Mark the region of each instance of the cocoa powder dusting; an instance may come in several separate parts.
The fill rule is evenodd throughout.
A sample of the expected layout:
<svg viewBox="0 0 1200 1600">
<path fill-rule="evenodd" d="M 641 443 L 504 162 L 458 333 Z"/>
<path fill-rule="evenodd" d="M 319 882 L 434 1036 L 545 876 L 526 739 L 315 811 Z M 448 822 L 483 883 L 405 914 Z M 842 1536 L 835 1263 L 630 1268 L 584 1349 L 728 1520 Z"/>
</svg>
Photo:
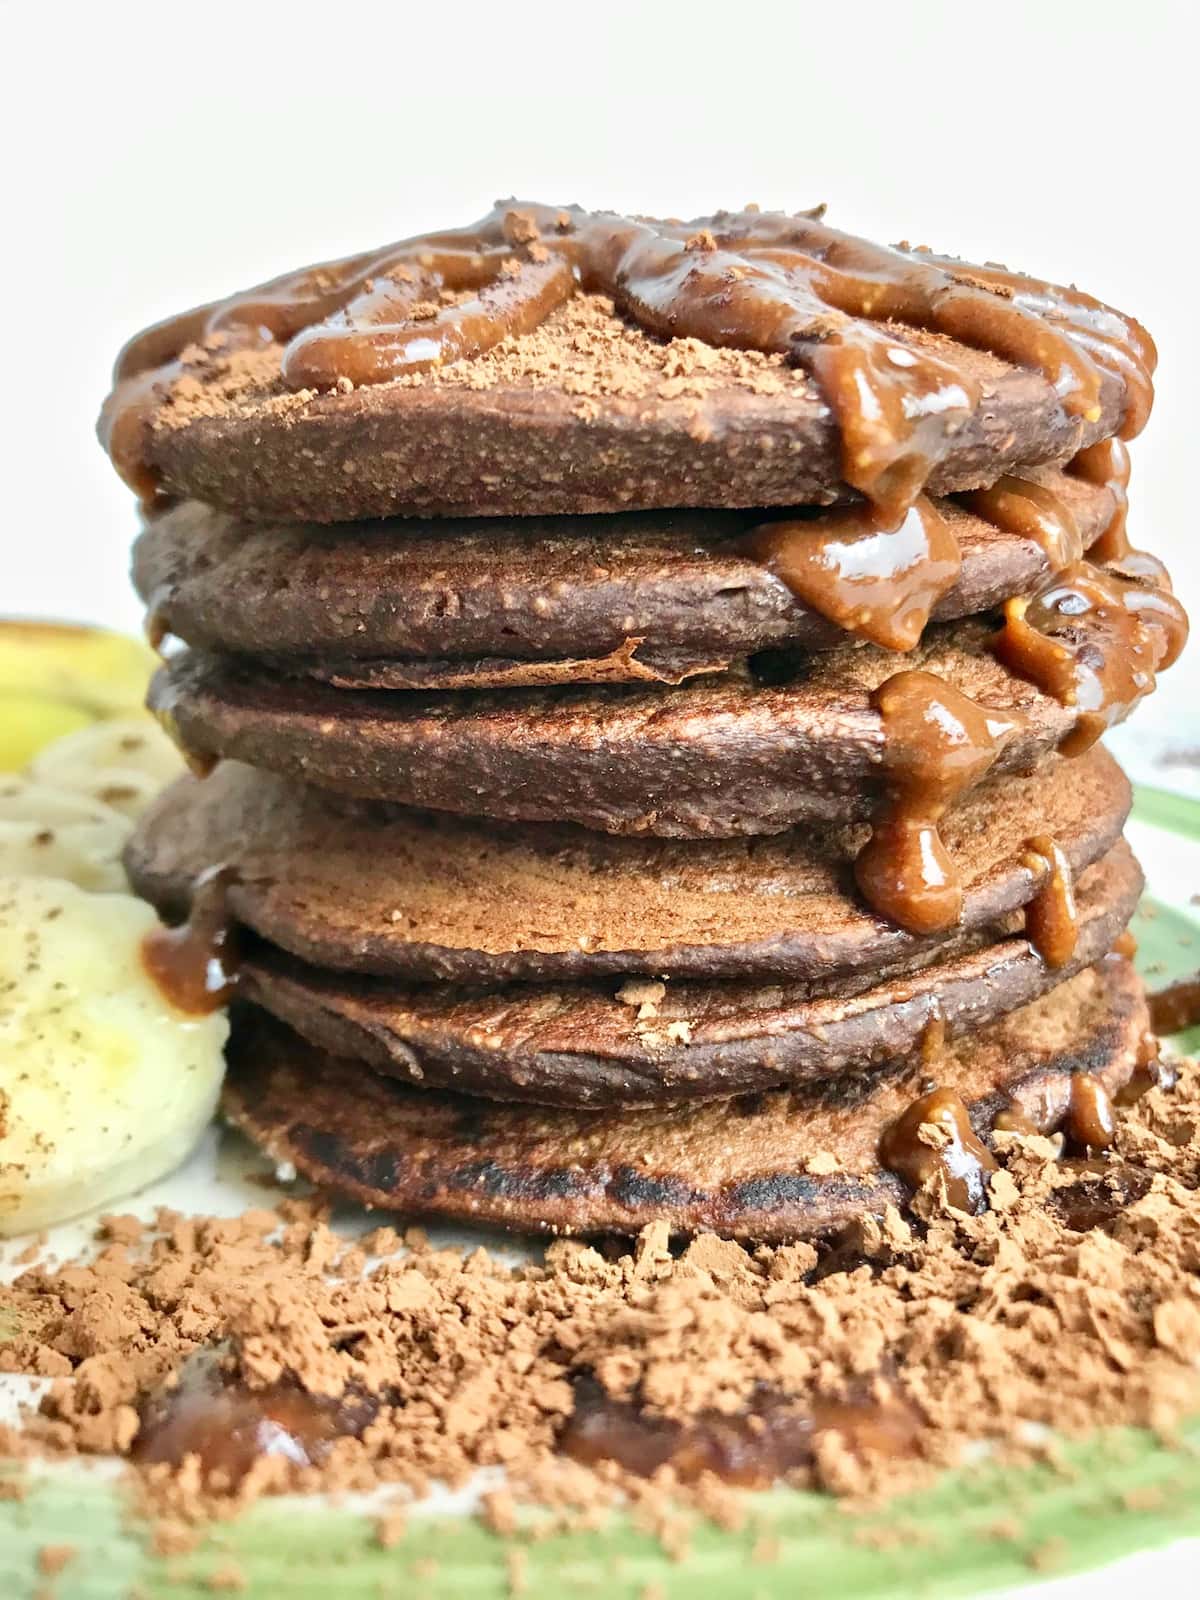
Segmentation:
<svg viewBox="0 0 1200 1600">
<path fill-rule="evenodd" d="M 4 1322 L 17 1331 L 0 1347 L 3 1368 L 51 1380 L 38 1409 L 0 1434 L 1 1453 L 114 1453 L 134 1463 L 165 1548 L 186 1548 L 189 1527 L 280 1489 L 341 1491 L 391 1485 L 419 1497 L 436 1478 L 457 1487 L 484 1465 L 507 1468 L 507 1486 L 488 1495 L 482 1513 L 501 1531 L 525 1499 L 586 1519 L 623 1497 L 643 1513 L 677 1494 L 727 1526 L 743 1515 L 730 1482 L 757 1483 L 774 1473 L 849 1497 L 914 1487 L 982 1438 L 1021 1454 L 1030 1421 L 1070 1434 L 1121 1422 L 1169 1431 L 1200 1404 L 1200 1207 L 1200 1067 L 1190 1060 L 1118 1115 L 1114 1149 L 1084 1161 L 1062 1160 L 1062 1140 L 999 1132 L 984 1211 L 950 1210 L 944 1182 L 925 1185 L 912 1217 L 864 1218 L 824 1255 L 808 1244 L 752 1249 L 707 1234 L 673 1249 L 665 1223 L 648 1227 L 624 1254 L 559 1240 L 538 1264 L 507 1265 L 486 1252 L 432 1248 L 422 1231 L 382 1228 L 358 1243 L 334 1234 L 319 1196 L 228 1219 L 162 1213 L 144 1230 L 126 1216 L 103 1220 L 97 1254 L 85 1261 L 29 1267 L 0 1297 Z M 402 1514 L 381 1523 L 380 1539 L 403 1538 Z M 196 1405 L 206 1392 L 217 1397 L 221 1428 Z"/>
</svg>

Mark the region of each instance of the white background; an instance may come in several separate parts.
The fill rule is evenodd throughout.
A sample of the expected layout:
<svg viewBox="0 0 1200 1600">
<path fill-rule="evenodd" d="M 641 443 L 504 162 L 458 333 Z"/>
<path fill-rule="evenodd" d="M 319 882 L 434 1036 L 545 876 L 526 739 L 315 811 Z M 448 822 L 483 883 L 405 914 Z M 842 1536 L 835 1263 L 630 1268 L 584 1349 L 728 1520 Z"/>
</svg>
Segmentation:
<svg viewBox="0 0 1200 1600">
<path fill-rule="evenodd" d="M 6 357 L 0 396 L 6 503 L 0 612 L 91 618 L 135 626 L 140 618 L 124 576 L 135 509 L 95 444 L 92 428 L 117 346 L 143 323 L 298 264 L 478 216 L 502 193 L 685 216 L 750 201 L 792 209 L 827 200 L 834 223 L 888 240 L 902 238 L 1080 284 L 1144 320 L 1162 351 L 1157 414 L 1135 449 L 1134 534 L 1170 558 L 1181 590 L 1200 611 L 1192 478 L 1200 443 L 1192 432 L 1200 345 L 1194 241 L 1197 82 L 1183 3 L 1062 3 L 733 3 L 433 5 L 195 3 L 7 4 L 0 0 L 0 156 L 5 166 L 7 242 L 0 250 L 0 346 Z"/>
<path fill-rule="evenodd" d="M 832 222 L 888 240 L 902 238 L 1076 282 L 1145 321 L 1161 347 L 1158 411 L 1135 451 L 1134 535 L 1170 560 L 1183 595 L 1200 612 L 1193 478 L 1200 449 L 1195 430 L 1200 318 L 1195 247 L 1197 82 L 1186 5 L 1156 0 L 1027 3 L 712 3 L 420 5 L 204 3 L 0 3 L 0 134 L 6 239 L 0 250 L 0 426 L 5 474 L 0 612 L 139 623 L 124 574 L 135 509 L 93 441 L 92 426 L 118 344 L 145 322 L 304 262 L 474 218 L 504 194 L 684 216 L 751 201 L 789 209 L 829 201 Z M 1143 716 L 1158 723 L 1192 713 L 1187 657 Z M 1181 1594 L 1189 1558 L 1138 1567 L 1134 1585 Z M 1130 1575 L 1069 1585 L 1072 1595 L 1128 1594 Z"/>
</svg>

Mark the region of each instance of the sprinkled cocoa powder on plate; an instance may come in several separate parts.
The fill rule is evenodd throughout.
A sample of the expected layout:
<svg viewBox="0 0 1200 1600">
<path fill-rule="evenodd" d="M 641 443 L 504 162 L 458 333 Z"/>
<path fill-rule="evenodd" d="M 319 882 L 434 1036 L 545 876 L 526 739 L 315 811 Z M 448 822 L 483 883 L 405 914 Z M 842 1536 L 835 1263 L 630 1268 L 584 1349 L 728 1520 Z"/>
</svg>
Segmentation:
<svg viewBox="0 0 1200 1600">
<path fill-rule="evenodd" d="M 510 1486 L 483 1506 L 491 1525 L 502 1529 L 522 1497 L 587 1513 L 625 1496 L 645 1512 L 679 1492 L 719 1520 L 739 1517 L 737 1496 L 721 1480 L 757 1485 L 772 1472 L 852 1497 L 914 1486 L 981 1437 L 1024 1455 L 1031 1421 L 1075 1435 L 1102 1424 L 1147 1424 L 1165 1435 L 1200 1403 L 1197 1187 L 1200 1183 L 1200 1067 L 1186 1062 L 1175 1090 L 1153 1089 L 1120 1116 L 1117 1154 L 1103 1160 L 1064 1162 L 1058 1142 L 1002 1134 L 988 1212 L 974 1217 L 950 1210 L 936 1184 L 915 1197 L 915 1219 L 865 1220 L 824 1257 L 808 1244 L 751 1250 L 708 1234 L 673 1252 L 665 1225 L 649 1226 L 625 1254 L 559 1240 L 537 1265 L 508 1266 L 485 1251 L 434 1249 L 420 1230 L 379 1229 L 358 1244 L 335 1235 L 319 1197 L 225 1219 L 162 1213 L 144 1234 L 128 1217 L 105 1218 L 93 1260 L 28 1268 L 2 1298 L 17 1333 L 1 1347 L 4 1369 L 51 1380 L 38 1410 L 0 1434 L 4 1454 L 115 1453 L 134 1461 L 169 1546 L 198 1518 L 231 1514 L 263 1494 L 286 1489 L 341 1491 L 390 1484 L 420 1496 L 435 1479 L 461 1486 L 479 1466 L 505 1467 Z"/>
</svg>

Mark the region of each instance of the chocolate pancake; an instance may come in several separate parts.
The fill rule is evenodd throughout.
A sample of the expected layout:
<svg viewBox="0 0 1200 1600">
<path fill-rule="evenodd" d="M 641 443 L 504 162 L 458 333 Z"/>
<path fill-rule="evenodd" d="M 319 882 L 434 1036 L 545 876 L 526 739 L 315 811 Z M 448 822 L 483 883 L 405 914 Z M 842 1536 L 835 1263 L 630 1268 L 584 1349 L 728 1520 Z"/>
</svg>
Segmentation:
<svg viewBox="0 0 1200 1600">
<path fill-rule="evenodd" d="M 121 472 L 144 494 L 177 493 L 243 514 L 332 521 L 393 514 L 509 515 L 605 512 L 652 507 L 793 505 L 844 498 L 850 485 L 893 514 L 927 486 L 933 493 L 988 484 L 1012 466 L 1063 458 L 1118 429 L 1128 438 L 1141 428 L 1152 402 L 1153 341 L 1134 321 L 1075 290 L 902 245 L 891 250 L 829 227 L 821 210 L 791 215 L 750 209 L 682 222 L 504 200 L 480 222 L 291 273 L 145 330 L 122 351 L 100 431 Z"/>
<path fill-rule="evenodd" d="M 964 909 L 956 929 L 941 938 L 915 936 L 866 911 L 854 887 L 852 864 L 864 836 L 862 827 L 782 834 L 767 839 L 688 842 L 616 838 L 564 825 L 495 824 L 338 798 L 235 762 L 223 762 L 207 780 L 182 777 L 144 814 L 125 855 L 133 888 L 171 919 L 186 915 L 195 881 L 217 864 L 232 869 L 227 908 L 258 935 L 317 966 L 412 979 L 443 979 L 484 983 L 613 975 L 767 976 L 821 983 L 831 993 L 853 973 L 911 970 L 964 945 L 1029 900 L 1045 875 L 1046 863 L 1026 850 L 1031 836 L 1052 836 L 1077 872 L 1114 846 L 1130 804 L 1129 783 L 1099 745 L 1073 763 L 1053 756 L 1033 775 L 1012 775 L 987 783 L 955 809 L 941 834 L 964 879 Z"/>
<path fill-rule="evenodd" d="M 846 642 L 844 631 L 805 605 L 767 565 L 738 544 L 739 535 L 763 520 L 760 513 L 646 513 L 609 517 L 481 521 L 360 523 L 338 528 L 245 523 L 190 501 L 151 519 L 134 548 L 134 578 L 155 625 L 204 650 L 244 654 L 350 687 L 453 688 L 640 679 L 673 682 L 767 647 L 788 644 L 820 649 Z M 962 553 L 960 578 L 934 607 L 934 618 L 948 620 L 987 610 L 1009 596 L 1030 591 L 1048 572 L 1043 543 L 999 528 L 950 500 L 938 506 Z M 1085 549 L 1100 535 L 1113 510 L 1111 490 L 1049 469 L 1028 474 L 1053 492 L 1072 516 Z"/>
<path fill-rule="evenodd" d="M 987 650 L 991 626 L 974 620 L 930 629 L 917 649 L 903 656 L 871 646 L 853 646 L 769 664 L 773 682 L 745 672 L 704 678 L 677 688 L 612 686 L 429 695 L 346 690 L 279 677 L 232 659 L 188 652 L 157 674 L 149 701 L 194 757 L 228 757 L 344 793 L 439 810 L 515 820 L 571 821 L 606 832 L 672 837 L 715 837 L 776 832 L 797 823 L 865 821 L 878 806 L 885 729 L 870 693 L 900 668 L 927 670 L 992 712 L 1019 722 L 999 748 L 993 773 L 1028 770 L 1067 735 L 1080 715 L 1007 670 Z"/>
<path fill-rule="evenodd" d="M 502 986 L 415 985 L 318 969 L 262 942 L 247 948 L 240 975 L 241 993 L 332 1053 L 362 1060 L 380 1073 L 493 1098 L 596 1107 L 709 1098 L 817 1079 L 915 1051 L 933 1018 L 941 1015 L 951 1035 L 960 1035 L 1028 1003 L 1107 953 L 1129 920 L 1142 888 L 1141 872 L 1124 842 L 1079 877 L 1075 953 L 1057 970 L 1050 969 L 1023 935 L 1011 934 L 917 972 L 876 982 L 869 972 L 831 997 L 824 982 L 670 982 L 646 1004 L 644 982 L 619 981 Z"/>
<path fill-rule="evenodd" d="M 1075 1077 L 1089 1077 L 1112 1095 L 1132 1077 L 1149 1019 L 1140 983 L 1127 961 L 1109 958 L 1026 1007 L 971 1034 L 924 1067 L 889 1063 L 876 1073 L 679 1109 L 587 1113 L 494 1105 L 457 1095 L 410 1089 L 309 1044 L 257 1009 L 235 1012 L 224 1113 L 277 1161 L 290 1161 L 304 1176 L 362 1203 L 411 1215 L 469 1220 L 527 1232 L 630 1233 L 663 1218 L 680 1234 L 706 1230 L 759 1241 L 825 1236 L 855 1217 L 904 1203 L 906 1187 L 879 1163 L 880 1134 L 921 1092 L 924 1072 L 965 1101 L 977 1132 L 987 1138 L 998 1111 L 1016 1106 L 1038 1129 L 1055 1130 L 1068 1112 Z"/>
<path fill-rule="evenodd" d="M 586 296 L 565 308 L 511 349 L 405 381 L 335 393 L 288 393 L 280 380 L 280 347 L 192 364 L 185 373 L 186 397 L 168 390 L 148 434 L 147 459 L 171 491 L 247 517 L 333 522 L 394 515 L 489 516 L 583 514 L 654 508 L 794 505 L 845 497 L 838 428 L 816 385 L 781 359 L 717 350 L 681 379 L 679 350 L 615 316 L 610 302 Z M 1122 405 L 1116 384 L 1107 385 L 1101 419 L 1091 424 L 1070 416 L 1047 380 L 981 352 L 913 332 L 903 342 L 932 347 L 986 390 L 987 400 L 966 421 L 929 483 L 936 494 L 978 487 L 1017 467 L 1065 458 L 1118 426 Z"/>
</svg>

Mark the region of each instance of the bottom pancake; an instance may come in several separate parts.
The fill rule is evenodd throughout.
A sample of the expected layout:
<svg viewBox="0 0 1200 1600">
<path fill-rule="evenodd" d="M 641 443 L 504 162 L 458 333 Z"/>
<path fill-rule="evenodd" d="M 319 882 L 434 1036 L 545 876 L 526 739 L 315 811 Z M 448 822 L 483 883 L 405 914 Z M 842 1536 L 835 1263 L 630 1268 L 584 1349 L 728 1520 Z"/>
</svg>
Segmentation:
<svg viewBox="0 0 1200 1600">
<path fill-rule="evenodd" d="M 880 1136 L 932 1083 L 962 1099 L 977 1133 L 987 1139 L 1001 1110 L 1015 1111 L 1042 1132 L 1060 1128 L 1080 1098 L 1102 1101 L 1130 1081 L 1150 1022 L 1141 984 L 1129 963 L 1112 955 L 1020 1010 L 945 1048 L 932 1061 L 904 1062 L 868 1074 L 844 1075 L 817 1084 L 679 1108 L 594 1113 L 491 1103 L 445 1092 L 414 1090 L 317 1048 L 256 1007 L 243 1006 L 235 1013 L 225 1114 L 278 1162 L 289 1161 L 307 1178 L 365 1204 L 423 1217 L 467 1220 L 528 1232 L 585 1234 L 629 1233 L 662 1218 L 679 1234 L 708 1230 L 757 1242 L 827 1236 L 853 1218 L 904 1202 L 909 1188 L 879 1161 Z M 1077 1094 L 1081 1080 L 1091 1080 L 1088 1096 Z"/>
</svg>

